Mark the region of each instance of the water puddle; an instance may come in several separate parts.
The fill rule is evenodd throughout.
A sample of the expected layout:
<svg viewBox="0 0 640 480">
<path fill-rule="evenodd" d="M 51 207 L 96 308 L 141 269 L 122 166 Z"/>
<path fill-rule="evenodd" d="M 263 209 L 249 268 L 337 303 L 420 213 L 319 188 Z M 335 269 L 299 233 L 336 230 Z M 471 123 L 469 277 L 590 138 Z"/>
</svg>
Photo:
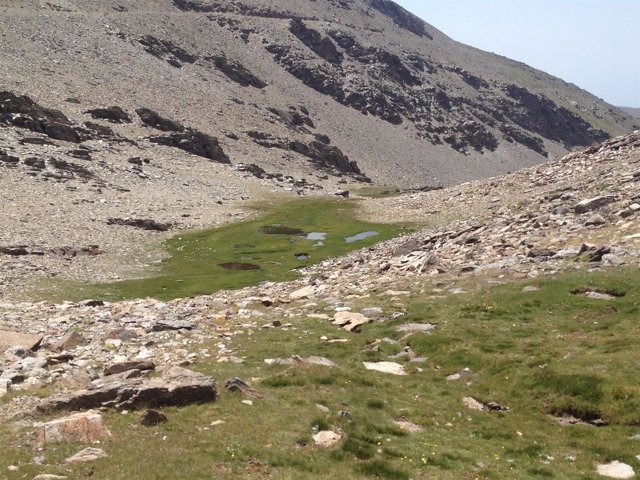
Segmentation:
<svg viewBox="0 0 640 480">
<path fill-rule="evenodd" d="M 233 262 L 224 263 L 218 265 L 227 270 L 240 271 L 259 270 L 261 266 L 254 264 L 249 263 Z"/>
<path fill-rule="evenodd" d="M 374 236 L 379 235 L 379 232 L 373 231 L 365 231 L 352 236 L 346 237 L 345 240 L 346 243 L 351 243 L 369 238 Z"/>
<path fill-rule="evenodd" d="M 308 240 L 324 242 L 324 241 L 328 235 L 328 233 L 324 232 L 311 232 L 306 235 L 306 239 Z"/>
</svg>

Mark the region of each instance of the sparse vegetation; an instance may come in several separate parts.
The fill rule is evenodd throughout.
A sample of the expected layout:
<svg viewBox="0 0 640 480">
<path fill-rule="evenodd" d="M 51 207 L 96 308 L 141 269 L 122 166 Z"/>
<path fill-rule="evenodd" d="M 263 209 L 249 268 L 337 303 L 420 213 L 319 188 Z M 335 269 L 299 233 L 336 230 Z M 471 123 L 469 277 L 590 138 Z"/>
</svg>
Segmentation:
<svg viewBox="0 0 640 480">
<path fill-rule="evenodd" d="M 164 409 L 170 422 L 149 429 L 138 425 L 138 413 L 106 412 L 106 421 L 115 437 L 103 445 L 110 457 L 87 466 L 61 466 L 62 459 L 80 449 L 78 445 L 57 446 L 43 451 L 50 472 L 79 478 L 91 471 L 94 479 L 252 478 L 310 479 L 331 477 L 349 479 L 505 479 L 595 479 L 594 464 L 616 458 L 634 465 L 637 446 L 626 438 L 638 433 L 640 405 L 635 347 L 638 342 L 637 318 L 640 302 L 636 269 L 622 268 L 587 274 L 569 273 L 535 282 L 540 291 L 522 293 L 526 281 L 478 289 L 462 295 L 427 301 L 430 285 L 413 284 L 406 315 L 396 320 L 367 325 L 361 335 L 342 332 L 326 321 L 301 317 L 292 319 L 293 328 L 261 330 L 260 335 L 237 335 L 232 345 L 246 361 L 241 365 L 199 361 L 192 367 L 217 379 L 220 386 L 231 375 L 253 380 L 253 386 L 266 396 L 250 406 L 241 403 L 242 394 L 223 392 L 218 402 L 208 405 Z M 428 360 L 418 365 L 403 361 L 410 375 L 402 378 L 368 371 L 361 366 L 377 345 L 379 360 L 393 352 L 379 342 L 383 337 L 400 341 Z M 5 472 L 9 479 L 27 477 L 43 470 L 30 462 L 35 452 L 24 446 L 27 428 L 0 426 L 0 442 L 11 447 L 0 450 L 0 465 L 20 464 L 18 472 Z M 337 363 L 339 367 L 265 365 L 263 359 L 295 355 L 323 355 Z M 479 412 L 468 410 L 460 400 L 468 396 L 509 406 L 509 412 Z M 329 429 L 344 432 L 341 443 L 326 450 L 314 446 L 311 437 L 316 431 Z M 572 290 L 585 287 L 626 291 L 627 295 L 606 301 L 573 295 Z M 404 338 L 394 327 L 405 322 L 437 322 L 438 328 L 431 334 L 415 334 Z M 562 427 L 553 417 L 568 414 L 588 420 L 597 416 L 609 424 L 600 428 L 585 424 Z M 378 295 L 364 299 L 363 307 L 375 302 L 387 312 L 394 312 L 394 303 Z M 402 418 L 424 427 L 421 432 L 409 433 L 393 423 Z M 472 374 L 457 381 L 446 381 L 445 376 L 469 367 Z M 349 338 L 349 343 L 330 343 L 319 340 L 321 336 Z M 205 344 L 190 346 L 195 351 L 213 346 Z M 225 420 L 223 425 L 210 426 L 215 420 Z M 330 411 L 318 410 L 318 403 Z"/>
</svg>

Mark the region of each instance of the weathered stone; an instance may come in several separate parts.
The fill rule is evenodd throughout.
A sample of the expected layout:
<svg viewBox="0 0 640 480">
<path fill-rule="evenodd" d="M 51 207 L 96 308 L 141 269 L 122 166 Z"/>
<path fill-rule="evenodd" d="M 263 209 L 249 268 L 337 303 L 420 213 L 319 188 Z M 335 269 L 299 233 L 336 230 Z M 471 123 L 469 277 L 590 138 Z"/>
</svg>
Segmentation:
<svg viewBox="0 0 640 480">
<path fill-rule="evenodd" d="M 231 163 L 228 157 L 220 145 L 217 138 L 195 130 L 188 128 L 180 132 L 174 132 L 166 136 L 158 136 L 150 137 L 149 141 L 156 144 L 177 148 L 192 154 L 206 158 L 220 163 L 229 164 Z"/>
<path fill-rule="evenodd" d="M 120 107 L 116 106 L 112 106 L 105 108 L 98 108 L 86 111 L 83 113 L 91 115 L 95 119 L 105 120 L 114 123 L 131 123 L 131 118 L 127 112 Z"/>
<path fill-rule="evenodd" d="M 21 333 L 19 332 L 4 330 L 0 330 L 0 352 L 3 352 L 12 347 L 21 347 L 28 350 L 37 350 L 39 347 L 44 337 L 42 335 Z"/>
<path fill-rule="evenodd" d="M 132 370 L 146 371 L 151 370 L 155 370 L 156 366 L 154 362 L 147 360 L 135 360 L 131 361 L 119 363 L 108 366 L 104 369 L 104 375 L 108 376 L 121 373 Z"/>
<path fill-rule="evenodd" d="M 89 462 L 97 460 L 101 458 L 105 458 L 108 456 L 104 450 L 96 448 L 89 447 L 82 450 L 71 457 L 65 459 L 64 463 L 69 464 Z"/>
<path fill-rule="evenodd" d="M 60 351 L 73 349 L 79 346 L 83 346 L 87 345 L 87 341 L 80 333 L 74 332 L 69 332 L 62 337 L 59 341 L 52 346 L 52 349 Z"/>
<path fill-rule="evenodd" d="M 68 478 L 67 476 L 63 476 L 52 474 L 38 474 L 32 479 L 35 480 L 64 480 Z"/>
<path fill-rule="evenodd" d="M 315 286 L 309 285 L 296 290 L 289 295 L 290 300 L 298 300 L 310 297 L 314 294 L 316 289 Z"/>
<path fill-rule="evenodd" d="M 436 329 L 436 325 L 431 324 L 427 323 L 423 324 L 415 323 L 407 323 L 409 324 L 404 324 L 396 326 L 396 331 L 401 332 L 408 333 L 419 332 L 424 333 L 428 333 L 435 329 Z"/>
<path fill-rule="evenodd" d="M 482 403 L 475 399 L 471 397 L 466 397 L 462 399 L 463 404 L 468 408 L 472 410 L 483 411 L 485 411 L 489 409 Z"/>
<path fill-rule="evenodd" d="M 294 355 L 289 358 L 285 359 L 280 358 L 270 359 L 265 359 L 264 362 L 269 365 L 289 365 L 289 366 L 306 364 L 311 365 L 323 366 L 328 367 L 334 367 L 337 365 L 335 363 L 327 358 L 318 356 L 303 357 L 296 355 Z"/>
<path fill-rule="evenodd" d="M 618 461 L 614 461 L 607 464 L 602 464 L 597 466 L 597 473 L 601 476 L 616 479 L 623 479 L 621 480 L 631 479 L 635 477 L 635 473 L 633 469 L 630 465 Z"/>
<path fill-rule="evenodd" d="M 103 384 L 86 389 L 66 394 L 55 395 L 43 401 L 36 409 L 40 412 L 51 412 L 61 410 L 80 410 L 89 408 L 110 407 L 126 409 L 145 407 L 176 406 L 182 406 L 194 403 L 201 403 L 212 402 L 216 400 L 217 394 L 214 380 L 208 376 L 179 367 L 173 367 L 163 373 L 163 377 L 146 379 L 138 378 L 108 381 Z"/>
<path fill-rule="evenodd" d="M 362 325 L 366 324 L 372 321 L 371 319 L 359 313 L 349 312 L 337 312 L 334 316 L 333 324 L 341 327 L 348 331 L 355 332 L 359 331 Z"/>
<path fill-rule="evenodd" d="M 144 125 L 163 131 L 168 131 L 181 132 L 186 128 L 180 123 L 163 117 L 153 110 L 146 108 L 138 108 L 136 112 Z"/>
<path fill-rule="evenodd" d="M 400 376 L 407 375 L 403 365 L 393 362 L 363 362 L 364 367 L 368 370 L 379 371 L 377 372 L 387 373 Z"/>
<path fill-rule="evenodd" d="M 465 397 L 462 401 L 469 409 L 483 411 L 499 411 L 506 412 L 510 410 L 508 407 L 492 402 L 483 403 L 479 401 L 472 397 Z"/>
<path fill-rule="evenodd" d="M 167 231 L 171 228 L 172 224 L 159 222 L 152 219 L 128 218 L 124 219 L 120 218 L 110 218 L 106 221 L 108 225 L 114 225 L 129 226 L 143 230 L 161 232 Z"/>
<path fill-rule="evenodd" d="M 603 225 L 607 223 L 607 221 L 602 215 L 598 214 L 594 214 L 587 219 L 585 223 L 585 226 L 599 226 Z"/>
<path fill-rule="evenodd" d="M 141 415 L 140 422 L 143 426 L 154 426 L 169 421 L 166 415 L 156 410 L 152 409 L 148 409 Z"/>
<path fill-rule="evenodd" d="M 0 377 L 0 398 L 7 394 L 10 388 L 12 382 L 9 379 Z"/>
<path fill-rule="evenodd" d="M 313 440 L 317 446 L 327 448 L 332 446 L 338 443 L 342 439 L 342 435 L 338 433 L 331 431 L 320 431 L 313 435 Z"/>
<path fill-rule="evenodd" d="M 73 442 L 78 442 L 89 443 L 111 437 L 111 433 L 107 429 L 104 424 L 102 416 L 97 411 L 88 411 L 61 418 L 45 423 L 36 424 L 35 439 L 35 445 L 40 446 L 54 443 Z"/>
<path fill-rule="evenodd" d="M 156 322 L 150 329 L 152 332 L 156 332 L 172 330 L 192 330 L 196 327 L 193 324 L 186 321 L 180 320 L 172 320 L 164 319 Z"/>
<path fill-rule="evenodd" d="M 229 379 L 225 382 L 225 387 L 228 391 L 233 392 L 240 392 L 244 395 L 253 398 L 263 398 L 264 395 L 249 385 L 241 379 L 237 377 Z"/>
<path fill-rule="evenodd" d="M 420 426 L 408 421 L 404 420 L 398 420 L 393 423 L 403 431 L 411 433 L 417 433 L 422 431 L 423 427 Z"/>
<path fill-rule="evenodd" d="M 574 206 L 574 211 L 579 214 L 581 214 L 598 209 L 617 200 L 616 196 L 610 195 L 608 196 L 600 196 L 587 199 L 583 200 Z"/>
</svg>

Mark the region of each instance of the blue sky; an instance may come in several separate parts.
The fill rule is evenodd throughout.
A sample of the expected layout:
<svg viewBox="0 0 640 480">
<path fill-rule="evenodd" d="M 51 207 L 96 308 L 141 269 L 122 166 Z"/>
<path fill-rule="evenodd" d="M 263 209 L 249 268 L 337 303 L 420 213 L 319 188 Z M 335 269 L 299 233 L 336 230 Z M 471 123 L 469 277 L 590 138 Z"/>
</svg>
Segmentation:
<svg viewBox="0 0 640 480">
<path fill-rule="evenodd" d="M 512 58 L 576 84 L 614 105 L 640 107 L 640 0 L 394 0 L 452 38 L 463 43 Z"/>
</svg>

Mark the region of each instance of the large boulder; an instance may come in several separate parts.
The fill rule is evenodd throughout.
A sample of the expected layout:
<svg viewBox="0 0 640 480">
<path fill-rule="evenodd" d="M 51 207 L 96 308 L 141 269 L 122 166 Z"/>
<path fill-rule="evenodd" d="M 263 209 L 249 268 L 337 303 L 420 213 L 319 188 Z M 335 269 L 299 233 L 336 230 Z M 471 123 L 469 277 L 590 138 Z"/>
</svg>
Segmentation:
<svg viewBox="0 0 640 480">
<path fill-rule="evenodd" d="M 57 419 L 51 421 L 46 423 L 39 423 L 35 425 L 35 445 L 41 447 L 48 444 L 56 443 L 77 442 L 90 443 L 111 437 L 111 433 L 107 429 L 104 424 L 102 416 L 97 411 L 88 411 Z"/>
<path fill-rule="evenodd" d="M 211 377 L 179 367 L 172 367 L 164 372 L 162 377 L 146 379 L 141 378 L 119 379 L 108 379 L 103 383 L 84 390 L 55 395 L 43 401 L 37 408 L 38 412 L 44 413 L 62 410 L 83 410 L 104 407 L 111 407 L 123 409 L 150 408 L 166 406 L 182 406 L 194 403 L 214 402 L 217 398 L 217 393 L 215 382 Z"/>
<path fill-rule="evenodd" d="M 27 350 L 36 350 L 40 345 L 43 339 L 43 335 L 21 333 L 19 332 L 4 330 L 0 330 L 0 353 L 3 352 L 12 347 L 21 347 Z"/>
</svg>

